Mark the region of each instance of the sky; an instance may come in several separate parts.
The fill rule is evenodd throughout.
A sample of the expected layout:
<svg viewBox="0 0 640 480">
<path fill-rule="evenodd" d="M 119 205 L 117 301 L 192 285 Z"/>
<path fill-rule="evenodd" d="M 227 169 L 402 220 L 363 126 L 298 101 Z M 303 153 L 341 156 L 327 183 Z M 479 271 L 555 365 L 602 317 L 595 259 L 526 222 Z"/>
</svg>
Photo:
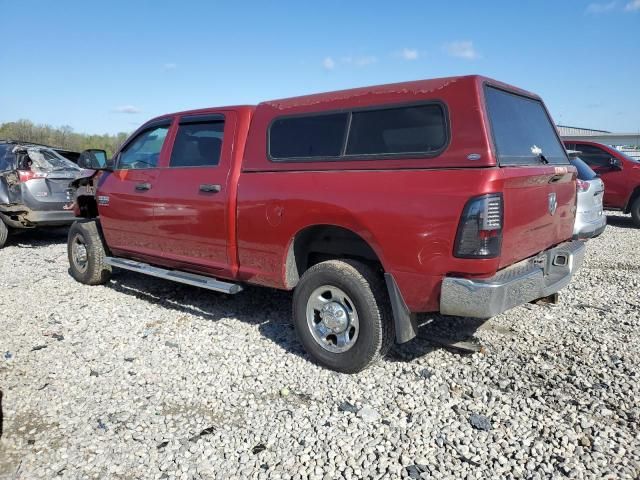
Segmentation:
<svg viewBox="0 0 640 480">
<path fill-rule="evenodd" d="M 354 87 L 455 75 L 482 74 L 542 95 L 556 123 L 619 132 L 640 132 L 640 0 L 617 0 L 597 2 L 570 0 L 514 2 L 510 1 L 350 1 L 324 0 L 316 2 L 238 1 L 66 1 L 0 0 L 2 40 L 0 44 L 0 123 L 20 119 L 57 126 L 70 125 L 74 131 L 93 134 L 131 132 L 148 119 L 164 113 L 188 109 L 241 104 Z"/>
</svg>

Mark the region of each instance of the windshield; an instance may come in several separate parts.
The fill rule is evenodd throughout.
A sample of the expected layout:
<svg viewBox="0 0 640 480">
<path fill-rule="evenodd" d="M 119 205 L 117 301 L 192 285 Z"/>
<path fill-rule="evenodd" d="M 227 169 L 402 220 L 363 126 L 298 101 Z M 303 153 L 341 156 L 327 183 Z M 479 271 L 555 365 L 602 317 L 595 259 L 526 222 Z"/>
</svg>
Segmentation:
<svg viewBox="0 0 640 480">
<path fill-rule="evenodd" d="M 55 171 L 68 170 L 78 171 L 82 169 L 69 160 L 63 157 L 54 151 L 49 149 L 41 148 L 28 148 L 27 150 L 29 157 L 33 162 L 31 166 L 32 169 L 42 171 Z"/>
<path fill-rule="evenodd" d="M 578 175 L 578 179 L 586 181 L 589 181 L 597 178 L 597 174 L 581 159 L 577 157 L 573 157 L 575 158 L 570 158 L 570 163 L 576 167 Z"/>
<path fill-rule="evenodd" d="M 533 165 L 542 163 L 559 164 L 568 164 L 568 159 L 564 148 L 557 135 L 554 127 L 541 101 L 533 99 L 491 87 L 486 87 L 485 91 L 486 103 L 494 140 L 497 155 L 500 165 Z"/>
</svg>

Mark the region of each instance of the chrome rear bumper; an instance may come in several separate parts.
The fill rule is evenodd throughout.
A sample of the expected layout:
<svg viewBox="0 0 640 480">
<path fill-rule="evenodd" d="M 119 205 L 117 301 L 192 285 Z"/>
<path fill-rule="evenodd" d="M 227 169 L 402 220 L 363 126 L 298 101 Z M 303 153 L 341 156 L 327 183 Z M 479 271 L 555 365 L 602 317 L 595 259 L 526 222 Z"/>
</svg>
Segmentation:
<svg viewBox="0 0 640 480">
<path fill-rule="evenodd" d="M 584 242 L 573 241 L 562 244 L 497 272 L 493 277 L 477 280 L 455 277 L 444 277 L 441 290 L 440 312 L 449 315 L 483 318 L 489 318 L 516 306 L 554 294 L 569 284 L 573 275 L 581 266 L 585 250 Z"/>
</svg>

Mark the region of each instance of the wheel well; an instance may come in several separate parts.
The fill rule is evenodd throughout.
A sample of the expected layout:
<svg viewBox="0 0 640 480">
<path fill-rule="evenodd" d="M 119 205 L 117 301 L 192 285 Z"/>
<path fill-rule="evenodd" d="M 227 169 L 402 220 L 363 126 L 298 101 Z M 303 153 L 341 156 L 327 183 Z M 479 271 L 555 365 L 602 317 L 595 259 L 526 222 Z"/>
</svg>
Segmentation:
<svg viewBox="0 0 640 480">
<path fill-rule="evenodd" d="M 639 197 L 640 197 L 640 186 L 637 186 L 632 193 L 630 198 L 623 212 L 627 214 L 631 212 L 631 208 L 635 200 Z"/>
<path fill-rule="evenodd" d="M 381 262 L 372 247 L 359 235 L 345 228 L 331 225 L 316 225 L 305 229 L 299 232 L 291 243 L 287 254 L 286 265 L 286 283 L 289 288 L 293 288 L 297 284 L 300 277 L 308 268 L 322 261 L 339 258 L 347 258 L 356 259 L 375 266 L 381 269 Z"/>
<path fill-rule="evenodd" d="M 80 217 L 87 218 L 94 218 L 98 217 L 98 209 L 96 200 L 95 196 L 84 195 L 77 197 L 76 202 L 80 211 Z"/>
</svg>

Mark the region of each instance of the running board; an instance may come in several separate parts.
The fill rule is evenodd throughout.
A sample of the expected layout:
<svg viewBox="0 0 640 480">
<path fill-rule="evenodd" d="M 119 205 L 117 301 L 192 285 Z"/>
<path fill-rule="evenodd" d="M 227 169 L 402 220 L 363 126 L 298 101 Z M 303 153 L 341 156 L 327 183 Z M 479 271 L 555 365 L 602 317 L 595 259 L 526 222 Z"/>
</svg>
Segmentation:
<svg viewBox="0 0 640 480">
<path fill-rule="evenodd" d="M 243 290 L 241 285 L 222 281 L 214 278 L 176 270 L 169 270 L 152 266 L 148 264 L 128 259 L 109 257 L 105 257 L 104 261 L 108 265 L 148 275 L 198 287 L 229 294 L 236 294 Z"/>
</svg>

